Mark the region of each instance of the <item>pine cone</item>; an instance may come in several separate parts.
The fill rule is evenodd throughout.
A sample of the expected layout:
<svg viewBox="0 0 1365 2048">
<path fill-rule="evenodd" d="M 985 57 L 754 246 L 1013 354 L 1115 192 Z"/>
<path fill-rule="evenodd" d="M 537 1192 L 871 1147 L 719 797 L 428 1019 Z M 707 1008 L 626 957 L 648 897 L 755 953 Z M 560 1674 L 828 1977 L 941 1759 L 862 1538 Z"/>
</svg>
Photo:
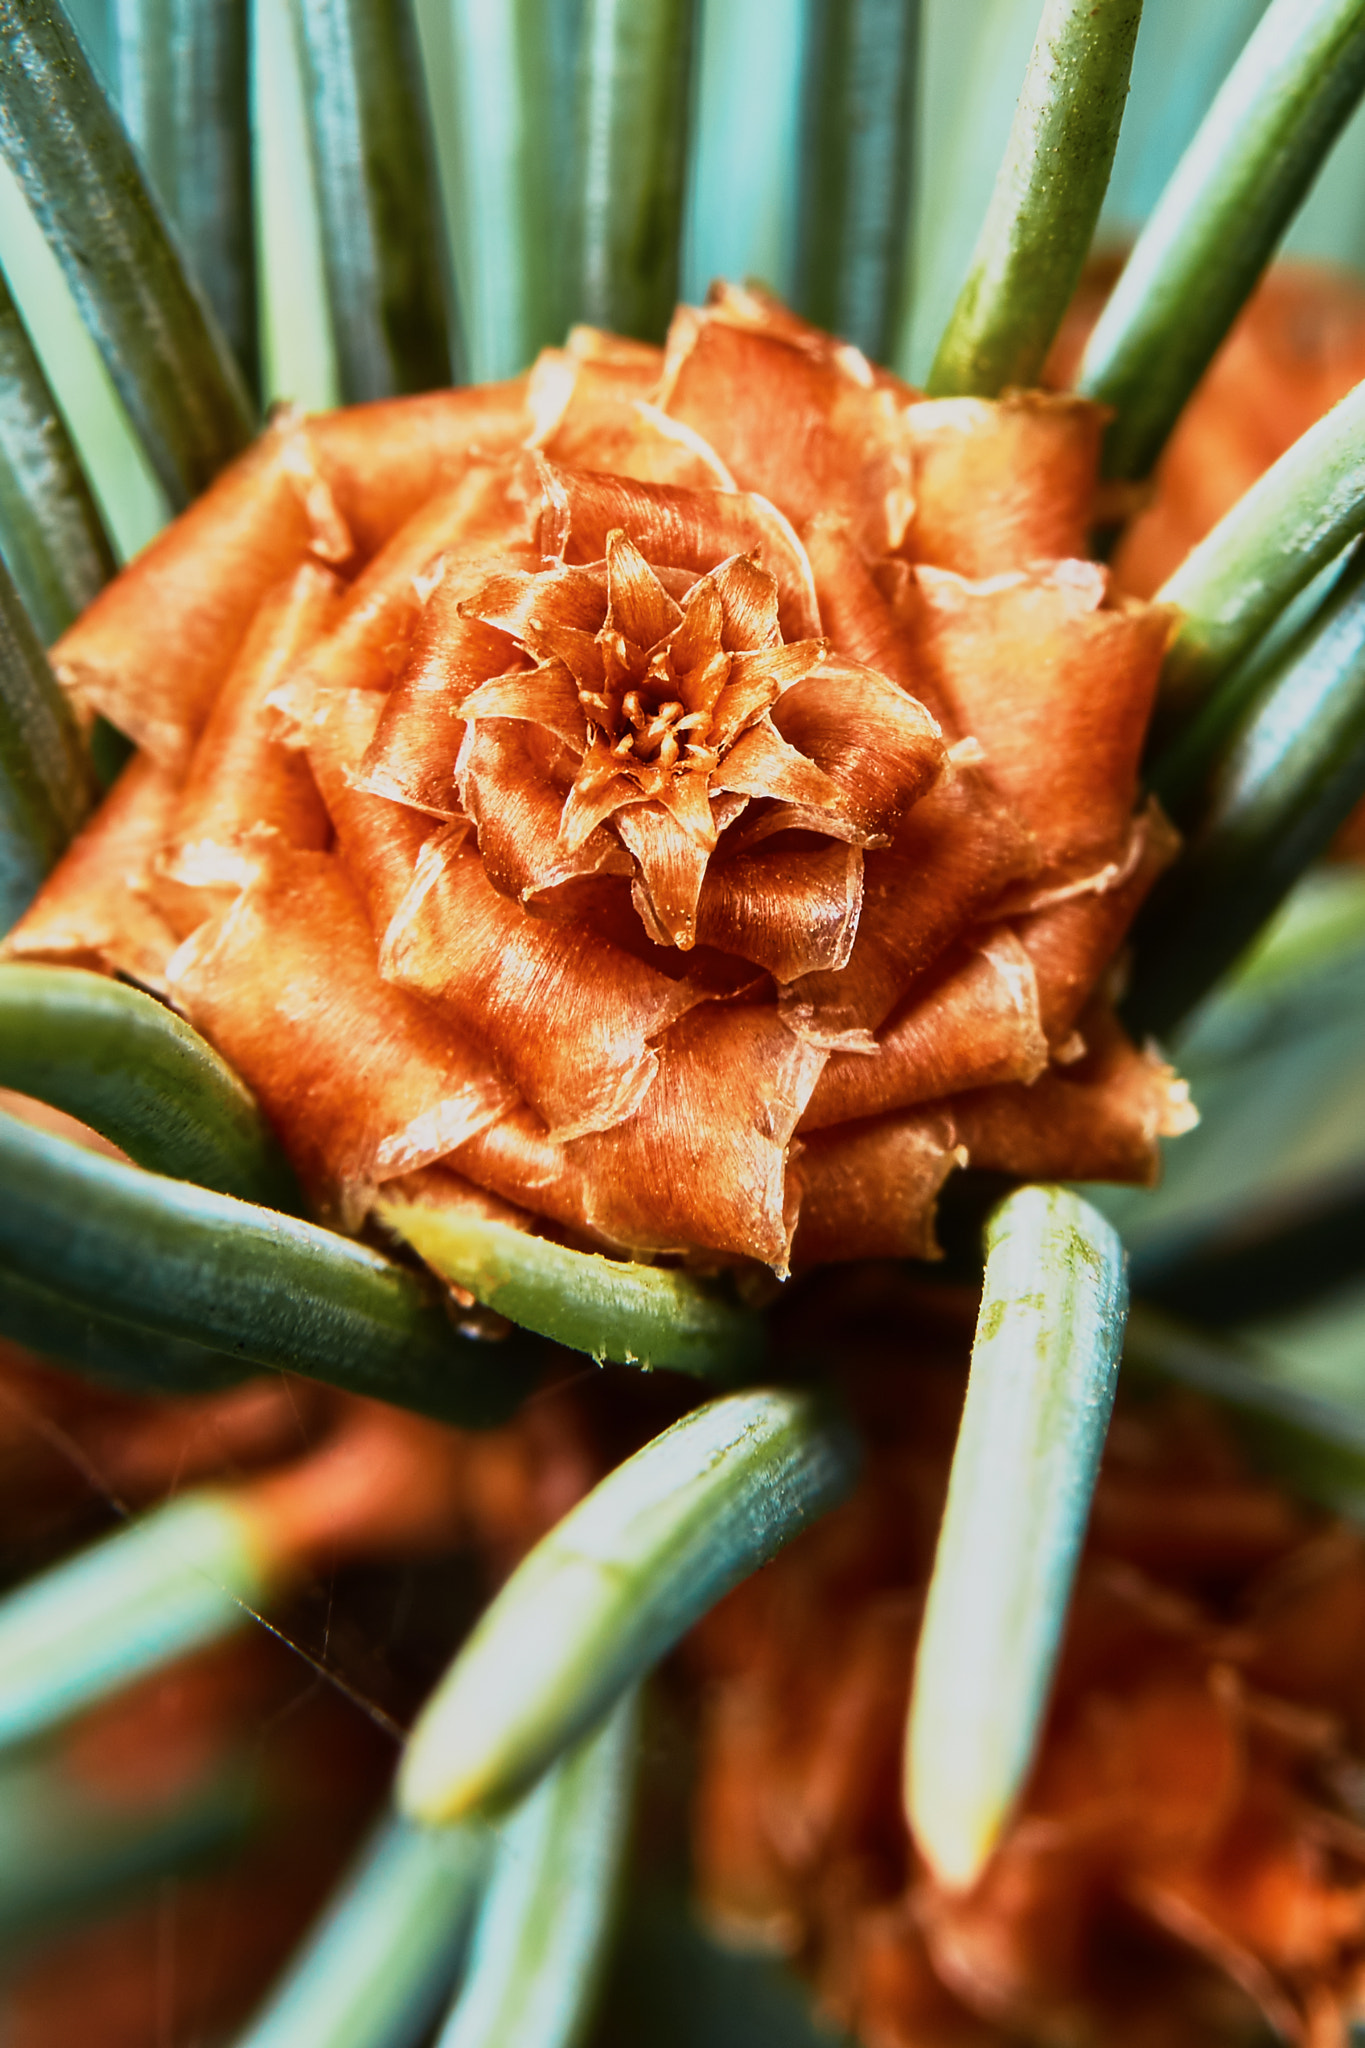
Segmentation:
<svg viewBox="0 0 1365 2048">
<path fill-rule="evenodd" d="M 1100 411 L 1071 397 L 929 402 L 762 296 L 721 289 L 705 311 L 680 310 L 664 352 L 583 329 L 514 384 L 277 420 L 260 443 L 102 595 L 55 649 L 57 670 L 81 705 L 107 713 L 142 750 L 6 945 L 9 957 L 96 965 L 166 993 L 257 1091 L 321 1214 L 356 1229 L 380 1185 L 440 1163 L 406 1191 L 607 1249 L 714 1265 L 934 1253 L 934 1203 L 945 1176 L 965 1162 L 1022 1175 L 1151 1180 L 1158 1137 L 1189 1122 L 1183 1086 L 1116 1024 L 1108 975 L 1131 918 L 1174 843 L 1154 808 L 1135 814 L 1138 759 L 1169 624 L 1162 610 L 1113 596 L 1105 569 L 1081 559 L 1095 500 Z"/>
</svg>

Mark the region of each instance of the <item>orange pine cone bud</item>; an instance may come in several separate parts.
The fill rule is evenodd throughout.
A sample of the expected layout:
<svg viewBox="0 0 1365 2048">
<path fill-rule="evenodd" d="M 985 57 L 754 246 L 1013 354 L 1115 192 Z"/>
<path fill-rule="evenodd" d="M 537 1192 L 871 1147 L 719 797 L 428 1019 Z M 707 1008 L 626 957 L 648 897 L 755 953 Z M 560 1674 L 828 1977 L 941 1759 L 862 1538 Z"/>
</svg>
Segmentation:
<svg viewBox="0 0 1365 2048">
<path fill-rule="evenodd" d="M 934 1255 L 934 1202 L 948 1172 L 967 1161 L 1020 1175 L 1152 1179 L 1157 1137 L 1189 1122 L 1181 1084 L 1123 1036 L 1103 991 L 1131 918 L 1174 843 L 1157 813 L 1136 813 L 1138 760 L 1170 622 L 1160 609 L 1114 595 L 1105 569 L 1082 558 L 1095 501 L 1100 414 L 1082 401 L 1043 394 L 931 403 L 760 295 L 720 288 L 704 311 L 680 310 L 664 351 L 579 329 L 516 384 L 380 404 L 306 421 L 288 415 L 99 598 L 54 651 L 70 690 L 123 725 L 144 749 L 7 943 L 11 956 L 92 964 L 165 992 L 255 1088 L 321 1213 L 355 1229 L 382 1183 L 441 1164 L 440 1199 L 478 1202 L 589 1247 L 774 1267 L 877 1253 Z"/>
</svg>

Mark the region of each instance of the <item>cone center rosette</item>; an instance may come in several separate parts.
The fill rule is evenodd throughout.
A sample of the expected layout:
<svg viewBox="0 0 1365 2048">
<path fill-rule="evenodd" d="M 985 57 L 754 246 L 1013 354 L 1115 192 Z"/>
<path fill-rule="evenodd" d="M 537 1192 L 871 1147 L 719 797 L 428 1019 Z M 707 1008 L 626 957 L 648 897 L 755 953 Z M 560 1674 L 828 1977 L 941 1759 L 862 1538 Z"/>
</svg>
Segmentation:
<svg viewBox="0 0 1365 2048">
<path fill-rule="evenodd" d="M 460 603 L 461 616 L 508 633 L 525 667 L 490 679 L 462 701 L 466 732 L 456 769 L 456 786 L 496 885 L 531 905 L 559 883 L 583 874 L 628 875 L 633 905 L 650 942 L 689 951 L 697 942 L 699 912 L 713 858 L 720 857 L 703 922 L 714 924 L 729 857 L 775 834 L 805 834 L 785 851 L 814 876 L 829 868 L 833 848 L 885 843 L 909 805 L 938 777 L 945 749 L 929 714 L 875 672 L 832 661 L 824 638 L 783 639 L 777 581 L 752 554 L 729 556 L 703 574 L 652 563 L 621 527 L 611 529 L 602 563 L 496 573 Z M 522 786 L 558 822 L 537 846 L 523 833 L 515 877 L 498 857 L 507 827 L 498 802 L 509 748 L 519 751 Z M 725 928 L 725 950 L 781 974 L 787 954 L 777 954 L 761 909 L 736 900 Z M 841 877 L 857 871 L 845 851 L 832 857 Z M 849 944 L 856 928 L 856 890 L 847 921 Z M 821 963 L 837 965 L 843 934 Z"/>
<path fill-rule="evenodd" d="M 718 1263 L 932 1253 L 937 1189 L 958 1164 L 1051 1178 L 1150 1179 L 1158 1135 L 1189 1120 L 1180 1084 L 1124 1037 L 1103 991 L 1135 909 L 1172 847 L 1157 814 L 1137 811 L 1137 764 L 1168 625 L 1160 611 L 1125 600 L 1084 552 L 1096 487 L 1099 415 L 1082 401 L 1040 395 L 932 404 L 767 300 L 723 291 L 704 312 L 680 312 L 665 352 L 582 330 L 513 384 L 283 420 L 104 594 L 55 650 L 66 686 L 136 738 L 140 752 L 9 942 L 10 953 L 120 971 L 171 997 L 256 1090 L 321 1212 L 355 1228 L 382 1187 L 616 1252 Z"/>
</svg>

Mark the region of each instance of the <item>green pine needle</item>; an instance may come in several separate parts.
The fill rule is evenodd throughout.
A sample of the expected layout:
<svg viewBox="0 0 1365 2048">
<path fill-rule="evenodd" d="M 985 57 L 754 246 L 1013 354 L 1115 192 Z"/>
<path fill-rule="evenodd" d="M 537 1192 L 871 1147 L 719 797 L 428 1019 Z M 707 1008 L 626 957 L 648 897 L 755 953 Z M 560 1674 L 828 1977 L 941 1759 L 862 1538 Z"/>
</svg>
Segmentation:
<svg viewBox="0 0 1365 2048">
<path fill-rule="evenodd" d="M 298 1210 L 302 1198 L 278 1144 L 249 1091 L 208 1043 L 164 1005 L 125 984 L 82 970 L 7 963 L 0 966 L 0 1084 L 55 1106 L 97 1130 L 145 1168 L 268 1207 Z"/>
<path fill-rule="evenodd" d="M 1357 542 L 1353 556 L 1325 603 L 1280 656 L 1228 736 L 1218 726 L 1223 711 L 1216 698 L 1205 711 L 1212 728 L 1207 747 L 1209 774 L 1182 856 L 1158 885 L 1135 926 L 1136 970 L 1123 1012 L 1133 1031 L 1164 1036 L 1173 1031 L 1252 941 L 1298 879 L 1323 850 L 1365 791 L 1365 543 Z M 1202 749 L 1204 736 L 1196 726 L 1185 745 Z"/>
<path fill-rule="evenodd" d="M 324 268 L 343 402 L 377 399 L 447 384 L 452 377 L 451 346 L 443 300 L 443 241 L 412 0 L 290 0 L 306 80 L 308 125 L 319 200 Z"/>
<path fill-rule="evenodd" d="M 583 0 L 504 0 L 495 8 L 480 0 L 451 0 L 453 118 L 443 139 L 454 156 L 456 203 L 451 209 L 456 273 L 472 381 L 490 381 L 520 372 L 543 346 L 560 346 L 574 313 L 567 296 L 570 255 L 564 244 L 572 183 L 574 95 L 565 88 L 575 69 Z"/>
<path fill-rule="evenodd" d="M 268 1594 L 269 1583 L 251 1524 L 226 1495 L 200 1490 L 185 1495 L 24 1584 L 0 1603 L 0 1745 L 23 1741 L 193 1649 L 213 1641 L 242 1624 Z"/>
<path fill-rule="evenodd" d="M 969 271 L 930 370 L 926 388 L 933 397 L 968 395 L 993 397 L 1006 387 L 1035 384 L 1079 279 L 1112 169 L 1142 8 L 1140 0 L 1046 0 L 1005 154 Z"/>
<path fill-rule="evenodd" d="M 184 268 L 117 115 L 109 104 L 58 0 L 0 0 L 0 36 L 5 52 L 5 90 L 0 99 L 0 145 L 66 275 L 85 323 L 96 342 L 159 480 L 174 508 L 184 507 L 247 442 L 253 429 L 252 410 L 241 377 L 202 295 Z"/>
<path fill-rule="evenodd" d="M 1149 218 L 1090 339 L 1077 381 L 1081 392 L 1116 411 L 1105 442 L 1105 472 L 1119 478 L 1148 476 L 1186 402 L 1244 304 L 1365 86 L 1365 0 L 1272 0 Z"/>
<path fill-rule="evenodd" d="M 499 1223 L 449 1216 L 422 1205 L 387 1199 L 376 1206 L 380 1221 L 410 1243 L 432 1267 L 514 1322 L 597 1360 L 670 1369 L 721 1381 L 759 1376 L 766 1354 L 764 1321 L 718 1288 L 685 1273 L 579 1252 Z"/>
<path fill-rule="evenodd" d="M 295 1371 L 467 1427 L 503 1420 L 527 1391 L 538 1361 L 520 1348 L 462 1340 L 441 1303 L 421 1278 L 346 1237 L 313 1224 L 111 1161 L 7 1117 L 0 1117 L 0 1183 L 25 1191 L 23 1200 L 0 1203 L 0 1278 L 13 1273 L 91 1312 L 238 1357 L 255 1366 Z"/>
<path fill-rule="evenodd" d="M 1162 677 L 1162 731 L 1191 722 L 1224 678 L 1270 628 L 1288 604 L 1365 528 L 1365 385 L 1361 384 L 1297 440 L 1201 541 L 1159 591 L 1157 601 L 1175 606 L 1182 620 L 1167 655 Z"/>
<path fill-rule="evenodd" d="M 489 1837 L 485 1828 L 426 1830 L 389 1815 L 374 1833 L 262 2011 L 235 2041 L 238 2048 L 403 2048 L 424 2039 L 455 1974 L 488 1859 Z"/>
<path fill-rule="evenodd" d="M 473 1937 L 468 1973 L 435 2048 L 572 2048 L 588 2018 L 610 1932 L 626 1838 L 638 1734 L 639 1700 L 631 1691 L 600 1726 L 551 1768 L 504 1824 L 496 1859 Z"/>
<path fill-rule="evenodd" d="M 985 1868 L 1022 1790 L 1041 1729 L 1114 1395 L 1128 1298 L 1122 1247 L 1109 1225 L 1075 1194 L 1060 1188 L 1028 1187 L 1002 1202 L 987 1226 L 987 1259 L 967 1393 L 919 1644 L 906 1744 L 906 1804 L 917 1843 L 937 1877 L 950 1888 L 969 1888 Z"/>
<path fill-rule="evenodd" d="M 258 1769 L 234 1756 L 186 1792 L 131 1801 L 110 1798 L 107 1788 L 91 1789 L 58 1758 L 39 1754 L 7 1757 L 0 1767 L 0 1946 L 16 1958 L 101 1913 L 125 1910 L 130 1894 L 158 1879 L 169 1879 L 213 1864 L 243 1847 L 262 1815 Z"/>
<path fill-rule="evenodd" d="M 0 278 L 0 550 L 41 640 L 50 646 L 115 572 L 115 558 L 82 467 L 30 338 L 5 283 Z"/>
<path fill-rule="evenodd" d="M 711 1605 L 847 1492 L 857 1472 L 857 1452 L 849 1431 L 810 1395 L 765 1389 L 717 1399 L 689 1415 L 614 1470 L 527 1555 L 482 1618 L 417 1722 L 399 1779 L 400 1805 L 415 1818 L 435 1824 L 506 1807 L 663 1655 Z"/>
<path fill-rule="evenodd" d="M 798 304 L 807 318 L 855 343 L 874 362 L 888 361 L 904 318 L 915 151 L 921 0 L 812 0 L 807 9 L 803 122 L 796 258 Z"/>
<path fill-rule="evenodd" d="M 95 792 L 91 769 L 71 713 L 60 690 L 8 569 L 0 560 L 0 932 L 19 918 L 83 819 Z"/>
<path fill-rule="evenodd" d="M 697 0 L 583 0 L 583 21 L 577 61 L 574 165 L 567 196 L 568 296 L 573 318 L 645 340 L 662 340 L 677 297 Z"/>
<path fill-rule="evenodd" d="M 1132 1310 L 1124 1345 L 1124 1371 L 1173 1381 L 1206 1394 L 1231 1413 L 1254 1461 L 1306 1499 L 1365 1523 L 1365 1417 L 1358 1411 L 1267 1379 L 1237 1345 L 1178 1321 L 1140 1302 Z"/>
<path fill-rule="evenodd" d="M 111 0 L 109 11 L 110 66 L 122 115 L 153 189 L 172 224 L 249 388 L 258 394 L 260 378 L 250 95 L 250 0 Z"/>
<path fill-rule="evenodd" d="M 88 1379 L 136 1393 L 202 1395 L 240 1382 L 251 1370 L 247 1362 L 143 1326 L 73 1302 L 61 1288 L 42 1288 L 14 1269 L 0 1266 L 0 1332 L 6 1339 L 66 1366 Z"/>
</svg>

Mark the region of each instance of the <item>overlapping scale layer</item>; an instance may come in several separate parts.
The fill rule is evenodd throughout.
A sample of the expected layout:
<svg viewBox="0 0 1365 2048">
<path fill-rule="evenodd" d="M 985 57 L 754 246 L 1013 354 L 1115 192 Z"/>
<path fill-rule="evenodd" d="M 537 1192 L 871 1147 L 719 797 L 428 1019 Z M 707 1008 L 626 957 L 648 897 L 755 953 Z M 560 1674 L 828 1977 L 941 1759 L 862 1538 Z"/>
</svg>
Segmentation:
<svg viewBox="0 0 1365 2048">
<path fill-rule="evenodd" d="M 1069 397 L 932 403 L 758 293 L 719 289 L 706 308 L 680 310 L 664 351 L 580 328 L 517 383 L 276 421 L 250 453 L 103 594 L 54 651 L 68 688 L 125 728 L 141 752 L 7 944 L 12 956 L 91 964 L 167 993 L 240 1070 L 262 1100 L 322 1214 L 356 1228 L 383 1181 L 436 1167 L 579 1244 L 709 1265 L 934 1253 L 934 1202 L 946 1175 L 965 1162 L 1022 1174 L 1151 1179 L 1158 1136 L 1185 1126 L 1190 1108 L 1170 1070 L 1126 1041 L 1104 994 L 1130 920 L 1174 842 L 1156 813 L 1136 814 L 1138 759 L 1169 624 L 1161 610 L 1120 596 L 1083 552 L 1095 502 L 1099 415 Z"/>
</svg>

